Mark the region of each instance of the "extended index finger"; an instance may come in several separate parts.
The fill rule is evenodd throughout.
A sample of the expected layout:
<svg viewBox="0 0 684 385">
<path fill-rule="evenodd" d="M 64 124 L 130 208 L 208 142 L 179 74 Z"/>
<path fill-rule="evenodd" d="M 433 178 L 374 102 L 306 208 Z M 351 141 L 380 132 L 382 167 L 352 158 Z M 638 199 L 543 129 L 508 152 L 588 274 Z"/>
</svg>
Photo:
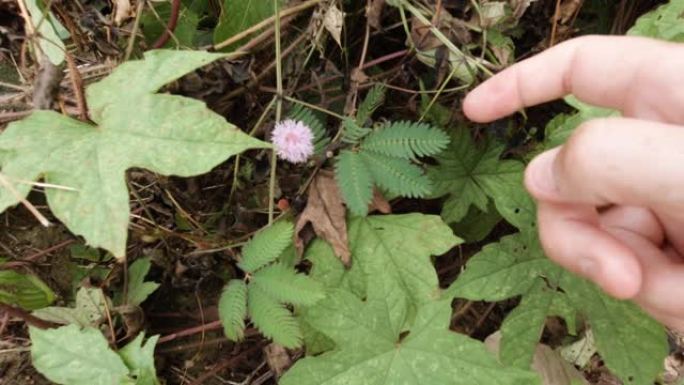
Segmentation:
<svg viewBox="0 0 684 385">
<path fill-rule="evenodd" d="M 680 45 L 645 38 L 629 37 L 586 36 L 568 41 L 512 66 L 483 83 L 466 97 L 463 108 L 469 118 L 480 123 L 498 119 L 524 108 L 560 98 L 571 93 L 588 104 L 621 110 L 628 116 L 636 116 L 649 119 L 654 113 L 647 110 L 663 103 L 669 89 L 684 81 L 680 71 L 669 71 L 662 67 L 682 68 L 684 61 L 684 48 Z"/>
</svg>

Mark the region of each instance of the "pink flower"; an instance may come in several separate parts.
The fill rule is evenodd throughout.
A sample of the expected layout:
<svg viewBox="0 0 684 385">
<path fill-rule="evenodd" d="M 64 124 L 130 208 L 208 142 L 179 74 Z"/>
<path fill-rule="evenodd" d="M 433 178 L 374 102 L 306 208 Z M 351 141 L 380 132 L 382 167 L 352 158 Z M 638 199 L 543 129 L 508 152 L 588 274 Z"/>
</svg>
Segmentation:
<svg viewBox="0 0 684 385">
<path fill-rule="evenodd" d="M 301 163 L 306 162 L 309 157 L 313 154 L 314 150 L 313 142 L 314 138 L 312 131 L 307 125 L 300 121 L 288 119 L 277 123 L 272 134 L 272 141 L 275 147 L 276 152 L 279 158 L 294 163 Z"/>
</svg>

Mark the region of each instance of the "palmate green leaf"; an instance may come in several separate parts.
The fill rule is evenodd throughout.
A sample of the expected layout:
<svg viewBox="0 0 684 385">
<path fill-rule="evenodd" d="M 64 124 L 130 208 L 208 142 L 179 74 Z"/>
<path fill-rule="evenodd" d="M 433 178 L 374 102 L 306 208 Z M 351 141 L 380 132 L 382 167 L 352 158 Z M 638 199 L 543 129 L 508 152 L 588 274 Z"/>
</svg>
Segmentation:
<svg viewBox="0 0 684 385">
<path fill-rule="evenodd" d="M 342 287 L 356 294 L 359 298 L 380 299 L 391 304 L 397 317 L 390 321 L 395 328 L 401 328 L 406 315 L 414 314 L 417 308 L 440 297 L 437 275 L 429 257 L 443 254 L 462 242 L 439 217 L 414 213 L 402 215 L 370 216 L 363 218 L 353 218 L 349 223 L 348 231 L 353 263 L 348 271 L 325 243 L 314 243 L 307 252 L 306 258 L 313 262 L 311 277 L 323 283 L 328 288 Z M 321 306 L 326 300 L 316 306 Z"/>
<path fill-rule="evenodd" d="M 444 292 L 446 296 L 489 301 L 499 301 L 527 293 L 536 282 L 537 277 L 541 276 L 554 267 L 551 261 L 546 258 L 541 250 L 527 246 L 524 238 L 520 233 L 502 238 L 499 242 L 486 245 L 482 250 L 468 261 L 465 271 L 460 274 L 458 279 Z"/>
<path fill-rule="evenodd" d="M 335 385 L 358 384 L 374 385 L 393 384 L 416 385 L 428 384 L 451 385 L 480 385 L 533 384 L 538 382 L 531 373 L 521 370 L 504 368 L 486 350 L 481 342 L 449 331 L 451 308 L 449 301 L 427 302 L 418 311 L 415 322 L 406 335 L 392 326 L 391 319 L 396 318 L 395 310 L 392 306 L 380 299 L 363 302 L 347 291 L 338 290 L 333 292 L 330 300 L 310 310 L 316 313 L 307 318 L 314 326 L 334 340 L 336 349 L 316 357 L 311 357 L 298 361 L 280 380 L 281 385 Z"/>
<path fill-rule="evenodd" d="M 366 137 L 361 145 L 361 149 L 392 157 L 408 159 L 414 159 L 420 157 L 436 155 L 445 149 L 450 141 L 449 136 L 442 130 L 425 123 L 404 121 L 389 123 L 381 129 L 372 133 Z"/>
<path fill-rule="evenodd" d="M 368 212 L 368 205 L 372 198 L 373 194 L 373 182 L 372 177 L 365 163 L 358 153 L 346 150 L 344 150 L 336 157 L 335 170 L 335 178 L 339 187 L 343 198 L 348 208 L 354 215 L 361 216 L 365 216 Z"/>
<path fill-rule="evenodd" d="M 248 299 L 247 305 L 250 318 L 254 324 L 265 337 L 273 339 L 277 343 L 287 348 L 296 348 L 301 346 L 302 342 L 302 333 L 296 320 L 289 310 L 283 304 L 272 298 L 269 294 L 257 287 L 252 282 L 248 286 Z"/>
<path fill-rule="evenodd" d="M 247 315 L 247 286 L 243 280 L 237 279 L 232 279 L 224 288 L 220 297 L 218 307 L 219 316 L 224 327 L 224 331 L 227 338 L 233 341 L 239 341 L 243 339 L 244 335 L 245 323 L 244 321 Z"/>
<path fill-rule="evenodd" d="M 279 221 L 268 227 L 256 234 L 242 250 L 242 260 L 238 265 L 243 271 L 252 273 L 277 259 L 286 248 L 291 244 L 294 231 L 294 227 L 292 223 L 288 221 Z"/>
<path fill-rule="evenodd" d="M 669 350 L 667 335 L 663 327 L 631 302 L 617 300 L 608 296 L 593 284 L 568 273 L 564 273 L 560 280 L 561 287 L 567 294 L 570 301 L 578 311 L 587 317 L 593 333 L 598 350 L 607 366 L 620 377 L 625 385 L 637 385 L 651 383 L 662 370 L 663 361 L 668 354 Z"/>
<path fill-rule="evenodd" d="M 475 145 L 466 129 L 459 129 L 453 134 L 449 148 L 436 158 L 439 164 L 428 168 L 428 176 L 434 182 L 433 195 L 436 197 L 448 195 L 443 207 L 442 216 L 448 223 L 457 222 L 464 218 L 472 204 L 482 211 L 486 211 L 490 197 L 495 198 L 503 196 L 508 189 L 521 185 L 522 181 L 523 164 L 517 161 L 509 160 L 499 160 L 504 148 L 492 141 L 479 148 Z"/>
<path fill-rule="evenodd" d="M 43 308 L 53 303 L 56 297 L 55 293 L 38 277 L 30 274 L 24 274 L 9 270 L 0 270 L 0 303 L 15 305 L 27 310 L 33 310 Z"/>
<path fill-rule="evenodd" d="M 381 187 L 393 194 L 414 198 L 421 198 L 426 196 L 432 191 L 432 181 L 424 174 L 422 169 L 408 160 L 404 159 L 391 157 L 366 151 L 361 151 L 359 155 L 376 183 Z"/>
<path fill-rule="evenodd" d="M 612 299 L 593 285 L 563 270 L 544 257 L 538 241 L 524 234 L 518 234 L 501 239 L 499 243 L 488 246 L 469 260 L 464 271 L 445 293 L 448 297 L 454 296 L 475 300 L 496 301 L 522 295 L 522 308 L 513 311 L 503 323 L 502 357 L 506 362 L 523 367 L 530 364 L 533 352 L 528 350 L 535 346 L 537 333 L 542 328 L 546 317 L 552 315 L 563 316 L 570 328 L 574 330 L 575 314 L 583 315 L 591 327 L 597 342 L 598 350 L 609 368 L 627 384 L 650 384 L 662 368 L 662 361 L 667 354 L 667 339 L 663 328 L 631 303 Z M 561 290 L 557 292 L 541 285 L 540 282 L 547 282 Z"/>
<path fill-rule="evenodd" d="M 297 273 L 294 269 L 279 263 L 275 263 L 260 270 L 252 276 L 251 285 L 260 289 L 274 299 L 280 302 L 289 303 L 295 305 L 312 305 L 326 297 L 323 286 L 318 282 L 301 273 Z"/>
<path fill-rule="evenodd" d="M 146 341 L 144 341 L 144 333 L 141 333 L 132 341 L 118 351 L 119 356 L 122 358 L 125 364 L 129 369 L 132 376 L 135 380 L 135 385 L 161 385 L 157 377 L 156 372 L 154 358 L 154 351 L 159 338 L 158 336 L 151 337 Z"/>
<path fill-rule="evenodd" d="M 626 33 L 629 35 L 657 38 L 675 42 L 684 42 L 684 0 L 670 0 L 668 3 L 660 6 L 655 10 L 648 13 L 640 17 L 632 28 Z"/>
<path fill-rule="evenodd" d="M 578 111 L 573 114 L 560 114 L 553 118 L 547 125 L 545 129 L 545 139 L 543 149 L 547 150 L 561 145 L 565 142 L 576 128 L 583 123 L 591 119 L 615 116 L 620 115 L 617 111 L 609 109 L 592 106 L 577 100 L 573 95 L 565 98 L 566 102 Z"/>
<path fill-rule="evenodd" d="M 151 266 L 151 261 L 149 257 L 137 259 L 130 267 L 128 273 L 127 304 L 135 306 L 138 306 L 144 302 L 160 285 L 155 282 L 146 282 L 145 278 L 149 271 Z"/>
<path fill-rule="evenodd" d="M 135 167 L 145 168 L 163 175 L 191 176 L 207 172 L 231 156 L 250 148 L 264 148 L 270 146 L 248 136 L 207 108 L 204 103 L 179 96 L 155 94 L 159 87 L 222 56 L 210 53 L 157 50 L 146 52 L 145 60 L 128 62 L 119 66 L 111 75 L 87 89 L 87 99 L 95 126 L 75 120 L 51 111 L 37 111 L 25 119 L 11 124 L 0 136 L 0 156 L 2 172 L 22 198 L 29 193 L 32 185 L 18 182 L 43 178 L 48 182 L 73 189 L 46 189 L 46 195 L 51 210 L 73 233 L 84 236 L 89 245 L 106 249 L 120 259 L 125 255 L 129 217 L 129 199 L 125 176 L 126 170 Z M 0 212 L 18 203 L 18 196 L 0 188 Z"/>
<path fill-rule="evenodd" d="M 88 328 L 82 329 L 74 324 L 60 328 L 43 330 L 30 327 L 32 365 L 42 374 L 52 382 L 62 385 L 112 385 L 131 384 L 129 370 L 120 357 L 110 349 L 107 341 L 100 331 L 94 328 Z"/>
<path fill-rule="evenodd" d="M 546 318 L 554 315 L 563 317 L 566 321 L 570 330 L 574 330 L 574 322 L 576 310 L 569 304 L 565 293 L 549 289 L 544 279 L 536 279 L 534 284 L 524 296 L 520 304 L 508 314 L 501 328 L 502 338 L 499 355 L 502 362 L 508 365 L 524 368 L 529 368 L 537 345 L 541 337 Z"/>
</svg>

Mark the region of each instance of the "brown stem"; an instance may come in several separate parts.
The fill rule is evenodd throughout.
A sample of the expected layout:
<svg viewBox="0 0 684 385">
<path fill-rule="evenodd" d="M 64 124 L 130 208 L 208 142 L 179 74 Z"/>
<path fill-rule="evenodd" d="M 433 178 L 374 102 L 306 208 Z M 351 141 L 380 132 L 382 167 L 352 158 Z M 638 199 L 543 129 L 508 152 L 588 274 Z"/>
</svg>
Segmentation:
<svg viewBox="0 0 684 385">
<path fill-rule="evenodd" d="M 178 338 L 196 334 L 212 330 L 217 330 L 222 328 L 222 322 L 219 320 L 207 324 L 194 327 L 177 332 L 160 338 L 158 342 L 159 344 L 167 342 L 174 340 Z"/>
<path fill-rule="evenodd" d="M 181 0 L 173 0 L 172 5 L 171 14 L 165 29 L 161 36 L 157 40 L 153 45 L 153 48 L 156 49 L 163 47 L 167 42 L 171 36 L 175 29 L 178 21 L 181 3 Z"/>
<path fill-rule="evenodd" d="M 45 321 L 32 315 L 24 310 L 6 304 L 0 303 L 0 312 L 4 313 L 12 317 L 19 318 L 28 324 L 34 327 L 41 329 L 48 329 L 56 327 L 56 325 L 50 322 Z"/>
<path fill-rule="evenodd" d="M 263 348 L 266 343 L 262 342 L 243 351 L 237 355 L 226 360 L 221 363 L 217 364 L 214 368 L 199 377 L 193 382 L 189 385 L 199 385 L 204 384 L 206 380 L 226 369 L 235 365 L 247 358 L 248 355 L 253 353 Z"/>
</svg>

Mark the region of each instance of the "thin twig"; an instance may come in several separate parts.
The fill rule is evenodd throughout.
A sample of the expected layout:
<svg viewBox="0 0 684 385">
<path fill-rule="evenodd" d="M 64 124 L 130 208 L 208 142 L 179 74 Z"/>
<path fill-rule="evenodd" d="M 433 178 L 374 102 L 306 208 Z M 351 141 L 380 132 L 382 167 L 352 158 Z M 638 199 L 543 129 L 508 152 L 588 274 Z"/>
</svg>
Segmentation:
<svg viewBox="0 0 684 385">
<path fill-rule="evenodd" d="M 273 0 L 275 15 L 275 46 L 276 56 L 275 60 L 276 66 L 276 85 L 277 89 L 276 100 L 276 114 L 275 121 L 279 122 L 282 117 L 283 77 L 282 72 L 282 62 L 280 20 L 280 7 L 279 0 Z M 269 185 L 269 197 L 268 216 L 269 224 L 272 224 L 274 219 L 275 190 L 277 166 L 277 155 L 275 147 L 271 154 L 271 165 Z"/>
<path fill-rule="evenodd" d="M 23 196 L 14 187 L 1 172 L 0 175 L 0 184 L 7 189 L 14 198 L 27 208 L 28 211 L 45 227 L 49 227 L 51 223 L 48 220 L 41 212 Z"/>
<path fill-rule="evenodd" d="M 181 5 L 181 0 L 172 0 L 171 14 L 164 30 L 162 34 L 156 41 L 153 45 L 153 48 L 156 49 L 163 47 L 169 39 L 174 32 L 178 22 L 180 9 Z"/>
<path fill-rule="evenodd" d="M 135 39 L 138 31 L 141 15 L 146 1 L 139 0 L 137 6 L 136 15 L 127 46 L 124 58 L 124 61 L 128 61 L 132 53 L 134 46 Z"/>
<path fill-rule="evenodd" d="M 0 303 L 0 312 L 7 314 L 11 317 L 19 318 L 28 324 L 34 327 L 41 329 L 47 329 L 54 328 L 56 325 L 50 322 L 41 319 L 34 316 L 27 312 L 22 309 L 11 306 L 6 304 Z"/>
</svg>

